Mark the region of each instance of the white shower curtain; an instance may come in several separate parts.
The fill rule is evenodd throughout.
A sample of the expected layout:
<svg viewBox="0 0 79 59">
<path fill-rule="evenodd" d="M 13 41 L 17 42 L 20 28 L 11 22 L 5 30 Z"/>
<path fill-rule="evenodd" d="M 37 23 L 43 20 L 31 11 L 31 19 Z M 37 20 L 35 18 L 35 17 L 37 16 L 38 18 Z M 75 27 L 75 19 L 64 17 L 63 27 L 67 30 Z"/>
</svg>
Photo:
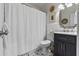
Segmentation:
<svg viewBox="0 0 79 59">
<path fill-rule="evenodd" d="M 12 55 L 10 56 L 14 55 L 12 56 L 16 55 L 20 55 L 32 50 L 38 47 L 40 43 L 40 41 L 44 39 L 46 32 L 46 13 L 45 13 L 33 8 L 20 4 L 5 4 L 5 6 L 6 14 L 5 12 L 6 17 L 5 15 L 7 26 L 8 24 L 8 28 L 9 32 L 5 42 L 6 44 L 5 55 Z"/>
<path fill-rule="evenodd" d="M 17 8 L 18 10 L 17 5 L 18 4 L 5 4 L 5 11 L 6 9 L 5 13 L 6 17 L 5 15 L 6 22 L 8 26 L 8 32 L 9 30 L 8 36 L 6 40 L 6 50 L 5 48 L 6 52 L 5 50 L 5 55 L 12 55 L 10 56 L 14 55 L 17 55 L 17 49 L 18 35 L 18 31 L 19 31 L 17 27 L 18 27 L 18 23 L 17 25 L 18 21 L 18 13 L 16 12 L 18 12 Z"/>
<path fill-rule="evenodd" d="M 4 4 L 0 4 L 0 32 L 2 29 L 3 22 L 4 16 Z M 4 55 L 3 54 L 3 41 L 1 37 L 0 38 L 0 56 Z"/>
</svg>

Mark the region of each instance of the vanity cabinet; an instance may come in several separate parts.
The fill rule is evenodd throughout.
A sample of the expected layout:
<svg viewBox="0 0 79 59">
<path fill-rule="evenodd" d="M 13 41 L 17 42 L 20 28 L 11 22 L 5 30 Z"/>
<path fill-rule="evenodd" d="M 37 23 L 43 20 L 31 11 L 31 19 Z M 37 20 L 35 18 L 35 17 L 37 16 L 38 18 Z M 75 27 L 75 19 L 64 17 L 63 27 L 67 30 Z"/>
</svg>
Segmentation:
<svg viewBox="0 0 79 59">
<path fill-rule="evenodd" d="M 72 35 L 62 34 L 55 33 L 54 36 L 54 55 L 57 56 L 76 56 L 76 35 Z"/>
</svg>

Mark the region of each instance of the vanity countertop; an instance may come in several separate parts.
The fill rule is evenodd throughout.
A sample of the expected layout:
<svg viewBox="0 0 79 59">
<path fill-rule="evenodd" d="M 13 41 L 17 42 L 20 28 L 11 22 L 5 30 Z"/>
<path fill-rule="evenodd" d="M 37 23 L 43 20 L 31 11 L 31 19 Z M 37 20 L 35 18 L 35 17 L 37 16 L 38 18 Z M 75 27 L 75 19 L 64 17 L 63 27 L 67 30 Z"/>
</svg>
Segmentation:
<svg viewBox="0 0 79 59">
<path fill-rule="evenodd" d="M 72 35 L 77 35 L 77 32 L 55 32 L 53 33 L 61 34 Z"/>
</svg>

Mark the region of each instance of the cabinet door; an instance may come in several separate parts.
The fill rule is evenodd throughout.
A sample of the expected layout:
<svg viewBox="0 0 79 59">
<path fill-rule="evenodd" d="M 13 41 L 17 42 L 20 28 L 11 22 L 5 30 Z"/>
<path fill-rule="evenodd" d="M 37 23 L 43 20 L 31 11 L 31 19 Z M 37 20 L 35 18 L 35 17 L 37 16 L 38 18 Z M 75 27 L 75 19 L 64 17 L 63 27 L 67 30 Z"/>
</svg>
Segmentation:
<svg viewBox="0 0 79 59">
<path fill-rule="evenodd" d="M 55 42 L 55 47 L 54 51 L 55 55 L 60 56 L 65 56 L 65 43 L 61 41 L 57 40 Z"/>
<path fill-rule="evenodd" d="M 55 50 L 54 51 L 56 52 L 54 52 L 56 56 L 76 56 L 76 45 L 74 44 L 66 43 L 61 41 L 57 41 L 56 39 L 55 46 Z"/>
<path fill-rule="evenodd" d="M 54 37 L 54 42 L 55 46 L 54 50 L 54 54 L 58 56 L 76 56 L 76 36 L 73 36 L 61 35 L 56 34 Z"/>
<path fill-rule="evenodd" d="M 66 46 L 65 42 L 63 42 L 61 43 L 61 47 L 62 53 L 61 51 L 61 56 L 65 56 L 66 51 L 65 46 Z"/>
<path fill-rule="evenodd" d="M 57 55 L 59 55 L 58 52 L 59 45 L 57 44 L 59 43 L 55 38 L 54 45 L 54 53 L 55 57 Z"/>
<path fill-rule="evenodd" d="M 66 44 L 66 56 L 76 56 L 76 45 L 74 44 Z"/>
</svg>

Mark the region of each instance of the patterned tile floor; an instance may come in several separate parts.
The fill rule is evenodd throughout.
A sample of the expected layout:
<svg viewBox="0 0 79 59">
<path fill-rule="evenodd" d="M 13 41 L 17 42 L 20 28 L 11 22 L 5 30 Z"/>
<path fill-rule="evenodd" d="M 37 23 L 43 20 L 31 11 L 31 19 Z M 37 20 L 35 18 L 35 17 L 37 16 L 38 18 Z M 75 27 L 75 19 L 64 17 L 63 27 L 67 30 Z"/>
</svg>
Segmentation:
<svg viewBox="0 0 79 59">
<path fill-rule="evenodd" d="M 21 56 L 52 56 L 54 55 L 50 52 L 49 52 L 48 48 L 46 52 L 44 52 L 43 53 L 42 48 L 38 47 L 38 48 L 31 51 L 27 53 L 20 55 Z"/>
</svg>

